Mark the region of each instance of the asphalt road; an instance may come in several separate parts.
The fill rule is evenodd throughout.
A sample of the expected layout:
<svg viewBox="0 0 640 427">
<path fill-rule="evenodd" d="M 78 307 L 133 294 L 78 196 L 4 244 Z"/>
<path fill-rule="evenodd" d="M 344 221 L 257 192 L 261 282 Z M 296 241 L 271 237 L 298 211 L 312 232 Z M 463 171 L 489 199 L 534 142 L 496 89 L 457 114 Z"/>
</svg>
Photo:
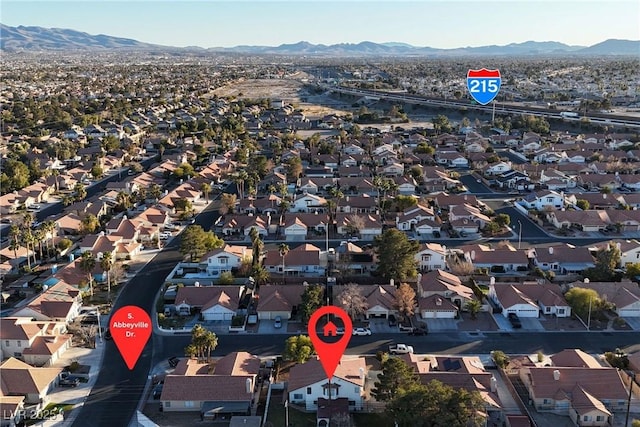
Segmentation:
<svg viewBox="0 0 640 427">
<path fill-rule="evenodd" d="M 113 341 L 107 341 L 104 352 L 104 358 L 95 384 L 74 423 L 73 427 L 82 427 L 87 425 L 111 427 L 128 425 L 136 410 L 143 393 L 151 367 L 164 357 L 164 338 L 153 334 L 133 370 L 128 369 Z M 123 288 L 114 304 L 113 312 L 124 306 L 133 305 L 140 307 L 151 314 L 155 313 L 154 300 L 166 277 L 174 267 L 182 258 L 177 249 L 181 243 L 178 235 Z M 209 208 L 197 216 L 196 223 L 208 229 L 217 217 L 217 212 Z M 91 420 L 89 425 L 86 420 Z"/>
<path fill-rule="evenodd" d="M 515 208 L 511 206 L 507 206 L 495 210 L 496 214 L 504 213 L 509 215 L 511 220 L 510 225 L 515 233 L 520 233 L 520 224 L 522 224 L 521 236 L 524 241 L 534 239 L 549 238 L 548 234 L 531 221 L 530 219 Z M 552 241 L 557 241 L 558 239 L 554 237 Z"/>
<path fill-rule="evenodd" d="M 466 175 L 461 175 L 459 179 L 465 186 L 471 194 L 476 195 L 490 195 L 493 197 L 500 197 L 501 193 L 496 193 L 482 182 L 478 182 L 476 176 L 469 174 L 464 174 Z"/>
<path fill-rule="evenodd" d="M 588 353 L 601 353 L 619 348 L 629 352 L 640 350 L 640 341 L 636 332 L 554 332 L 472 333 L 462 332 L 456 333 L 446 332 L 417 337 L 404 334 L 380 334 L 352 337 L 345 354 L 374 354 L 379 350 L 387 350 L 390 343 L 405 343 L 413 346 L 416 353 L 465 354 L 487 354 L 494 350 L 501 350 L 509 354 L 534 354 L 540 351 L 549 354 L 561 351 L 567 348 L 579 348 Z M 233 351 L 243 351 L 262 356 L 270 356 L 282 354 L 287 335 L 254 335 L 250 334 L 230 335 L 219 335 L 219 345 L 213 353 L 213 357 L 225 355 Z M 190 336 L 163 336 L 162 350 L 158 354 L 160 359 L 172 356 L 183 356 L 183 349 L 190 341 Z"/>
</svg>

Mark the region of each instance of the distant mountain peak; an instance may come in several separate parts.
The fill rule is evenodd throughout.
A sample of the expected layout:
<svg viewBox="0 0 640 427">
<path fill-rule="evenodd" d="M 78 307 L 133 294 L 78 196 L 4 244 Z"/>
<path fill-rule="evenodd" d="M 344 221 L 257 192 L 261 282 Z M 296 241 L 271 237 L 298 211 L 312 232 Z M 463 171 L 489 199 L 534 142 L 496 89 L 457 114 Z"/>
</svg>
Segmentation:
<svg viewBox="0 0 640 427">
<path fill-rule="evenodd" d="M 515 42 L 500 46 L 496 45 L 474 47 L 470 46 L 450 49 L 414 46 L 410 44 L 399 42 L 390 42 L 380 43 L 369 41 L 362 41 L 358 43 L 340 43 L 331 45 L 315 44 L 305 40 L 276 46 L 238 46 L 231 48 L 210 48 L 205 51 L 253 54 L 305 55 L 328 56 L 400 56 L 404 55 L 455 56 L 475 55 L 510 56 L 561 55 L 565 54 L 578 55 L 633 55 L 640 56 L 640 41 L 610 39 L 589 47 L 567 45 L 556 41 L 535 41 Z M 205 50 L 198 46 L 179 48 L 150 44 L 131 39 L 111 36 L 103 34 L 94 35 L 69 29 L 39 27 L 22 25 L 15 27 L 0 24 L 0 49 L 5 51 L 18 50 L 79 50 L 102 49 L 182 49 L 186 51 Z"/>
</svg>

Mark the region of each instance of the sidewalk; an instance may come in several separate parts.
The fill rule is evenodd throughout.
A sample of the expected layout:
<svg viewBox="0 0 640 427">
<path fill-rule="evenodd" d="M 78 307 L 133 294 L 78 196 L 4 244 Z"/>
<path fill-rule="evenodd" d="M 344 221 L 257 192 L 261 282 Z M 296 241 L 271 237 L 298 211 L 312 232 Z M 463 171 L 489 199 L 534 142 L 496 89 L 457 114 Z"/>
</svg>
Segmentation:
<svg viewBox="0 0 640 427">
<path fill-rule="evenodd" d="M 74 361 L 76 361 L 82 365 L 86 365 L 90 366 L 89 375 L 89 379 L 87 383 L 81 383 L 78 387 L 70 388 L 57 388 L 49 394 L 51 402 L 59 403 L 74 404 L 73 409 L 69 414 L 64 416 L 64 421 L 55 422 L 52 426 L 71 426 L 91 391 L 97 379 L 104 352 L 105 342 L 96 336 L 96 348 L 92 349 L 76 347 L 67 350 L 64 354 L 53 366 L 63 368 Z"/>
</svg>

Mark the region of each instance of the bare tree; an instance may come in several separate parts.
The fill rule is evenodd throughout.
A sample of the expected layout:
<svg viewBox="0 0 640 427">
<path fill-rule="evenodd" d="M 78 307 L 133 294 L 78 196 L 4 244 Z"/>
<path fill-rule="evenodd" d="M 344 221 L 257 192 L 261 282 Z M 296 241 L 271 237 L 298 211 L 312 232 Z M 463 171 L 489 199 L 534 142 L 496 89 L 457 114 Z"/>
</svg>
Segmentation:
<svg viewBox="0 0 640 427">
<path fill-rule="evenodd" d="M 368 308 L 368 303 L 362 292 L 362 288 L 357 284 L 353 283 L 343 286 L 337 297 L 337 302 L 349 315 L 353 319 L 365 313 Z"/>
<path fill-rule="evenodd" d="M 399 287 L 397 288 L 395 298 L 395 305 L 399 312 L 403 314 L 404 316 L 409 317 L 413 315 L 415 311 L 415 298 L 416 294 L 412 287 L 407 283 L 401 283 Z"/>
<path fill-rule="evenodd" d="M 458 276 L 465 276 L 470 275 L 474 272 L 474 267 L 472 263 L 468 261 L 461 259 L 457 257 L 452 257 L 448 263 L 449 268 L 452 273 Z"/>
<path fill-rule="evenodd" d="M 348 223 L 346 227 L 348 234 L 358 234 L 365 228 L 365 224 L 364 219 L 360 216 L 355 214 L 348 217 L 347 220 Z"/>
</svg>

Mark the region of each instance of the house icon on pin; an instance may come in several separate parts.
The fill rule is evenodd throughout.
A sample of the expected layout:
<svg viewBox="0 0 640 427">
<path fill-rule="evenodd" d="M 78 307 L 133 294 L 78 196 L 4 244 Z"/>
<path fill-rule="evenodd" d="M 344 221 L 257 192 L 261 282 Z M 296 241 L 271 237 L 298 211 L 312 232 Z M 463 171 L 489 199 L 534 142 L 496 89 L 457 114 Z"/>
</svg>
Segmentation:
<svg viewBox="0 0 640 427">
<path fill-rule="evenodd" d="M 333 322 L 329 321 L 323 328 L 323 334 L 325 337 L 330 336 L 336 336 L 337 334 L 337 328 L 335 324 Z"/>
</svg>

